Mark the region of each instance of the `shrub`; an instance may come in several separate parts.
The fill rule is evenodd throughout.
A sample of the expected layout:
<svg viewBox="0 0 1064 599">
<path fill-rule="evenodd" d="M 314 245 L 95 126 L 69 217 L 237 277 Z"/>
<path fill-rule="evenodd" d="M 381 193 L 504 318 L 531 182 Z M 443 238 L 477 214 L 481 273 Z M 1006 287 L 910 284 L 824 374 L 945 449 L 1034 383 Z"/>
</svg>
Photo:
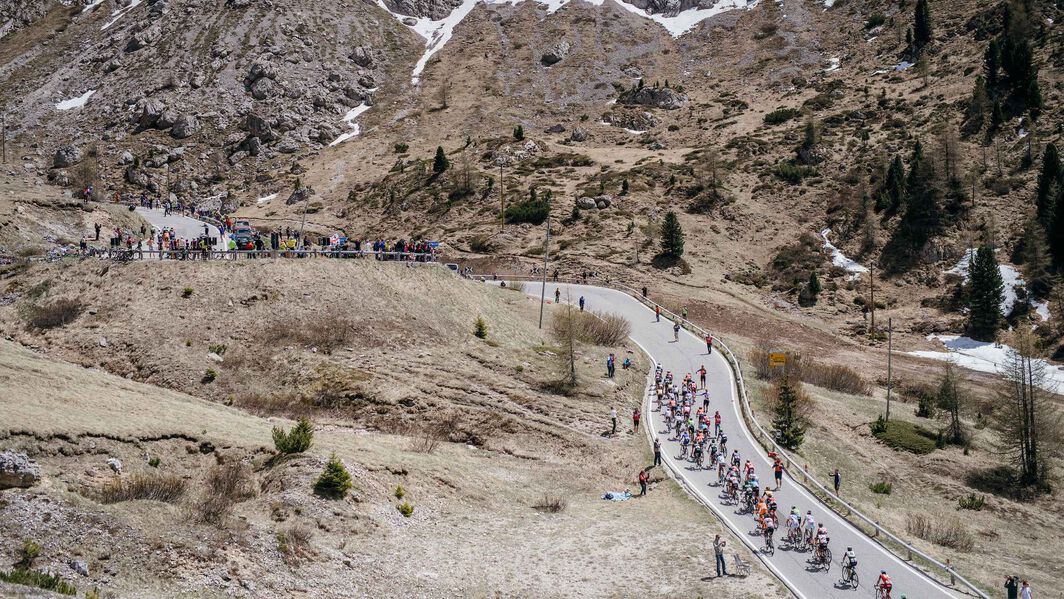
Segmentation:
<svg viewBox="0 0 1064 599">
<path fill-rule="evenodd" d="M 209 353 L 214 353 L 220 356 L 224 355 L 227 350 L 227 345 L 221 344 L 211 344 L 208 348 Z"/>
<path fill-rule="evenodd" d="M 589 312 L 574 312 L 570 315 L 563 313 L 556 313 L 553 318 L 552 325 L 554 334 L 560 339 L 569 339 L 571 325 L 571 333 L 577 341 L 594 345 L 607 346 L 614 346 L 619 345 L 630 335 L 631 324 L 623 317 L 611 313 L 597 314 Z"/>
<path fill-rule="evenodd" d="M 927 515 L 920 513 L 908 513 L 907 518 L 907 531 L 917 537 L 941 546 L 955 549 L 962 552 L 970 552 L 974 547 L 974 539 L 971 534 L 960 520 L 955 518 L 935 524 Z"/>
<path fill-rule="evenodd" d="M 320 496 L 327 498 L 338 499 L 342 499 L 352 486 L 352 480 L 349 473 L 343 464 L 334 453 L 331 456 L 324 470 L 314 485 L 314 492 Z"/>
<path fill-rule="evenodd" d="M 194 506 L 198 520 L 205 523 L 214 524 L 222 523 L 231 512 L 234 505 L 255 495 L 255 488 L 250 469 L 247 465 L 240 462 L 228 462 L 212 468 L 208 474 L 204 491 Z"/>
<path fill-rule="evenodd" d="M 866 21 L 864 25 L 866 30 L 870 30 L 880 26 L 884 24 L 886 20 L 885 14 L 877 12 L 872 14 Z"/>
<path fill-rule="evenodd" d="M 869 485 L 870 490 L 874 493 L 888 495 L 892 493 L 892 483 L 888 482 L 877 482 Z"/>
<path fill-rule="evenodd" d="M 517 125 L 513 130 L 513 136 L 516 141 L 520 141 L 524 140 L 525 136 L 524 131 L 522 125 Z"/>
<path fill-rule="evenodd" d="M 546 199 L 529 199 L 519 202 L 507 206 L 504 213 L 505 221 L 509 224 L 514 224 L 529 223 L 537 226 L 543 223 L 548 217 L 550 210 L 550 202 Z"/>
<path fill-rule="evenodd" d="M 867 395 L 870 391 L 869 383 L 853 369 L 846 366 L 835 364 L 825 364 L 812 361 L 803 364 L 801 375 L 803 381 L 816 386 L 851 394 Z"/>
<path fill-rule="evenodd" d="M 218 372 L 212 368 L 208 368 L 205 372 L 201 380 L 201 383 L 208 384 L 214 381 L 218 377 Z"/>
<path fill-rule="evenodd" d="M 478 316 L 475 322 L 474 330 L 474 334 L 477 338 L 484 339 L 487 337 L 487 326 L 482 317 Z"/>
<path fill-rule="evenodd" d="M 83 310 L 83 305 L 79 300 L 70 298 L 60 298 L 48 303 L 34 305 L 26 309 L 25 317 L 30 328 L 38 330 L 50 329 L 66 325 L 74 321 Z"/>
<path fill-rule="evenodd" d="M 276 536 L 278 545 L 278 551 L 283 555 L 286 562 L 291 564 L 303 559 L 312 557 L 314 553 L 311 544 L 313 537 L 313 530 L 305 525 L 296 524 L 283 531 L 278 532 Z"/>
<path fill-rule="evenodd" d="M 764 115 L 763 120 L 766 125 L 775 125 L 783 123 L 799 115 L 800 111 L 793 108 L 780 108 Z"/>
<path fill-rule="evenodd" d="M 301 418 L 293 428 L 287 434 L 282 427 L 274 427 L 272 433 L 275 449 L 282 454 L 288 454 L 301 453 L 306 451 L 312 446 L 313 432 L 313 426 L 309 420 L 305 418 Z"/>
<path fill-rule="evenodd" d="M 981 496 L 978 496 L 971 492 L 969 495 L 958 499 L 958 505 L 960 509 L 977 511 L 981 511 L 985 504 L 985 498 Z"/>
<path fill-rule="evenodd" d="M 38 543 L 30 539 L 24 539 L 22 546 L 19 550 L 19 560 L 15 565 L 16 568 L 25 570 L 32 567 L 33 561 L 40 555 L 42 548 Z"/>
<path fill-rule="evenodd" d="M 396 154 L 403 154 L 407 152 L 409 148 L 408 144 L 400 142 L 394 144 L 394 150 Z"/>
<path fill-rule="evenodd" d="M 406 493 L 404 489 L 401 484 L 396 487 L 394 494 L 397 500 L 402 500 Z"/>
<path fill-rule="evenodd" d="M 938 435 L 913 423 L 897 420 L 886 422 L 878 420 L 871 425 L 873 435 L 894 449 L 903 450 L 922 455 L 930 453 L 936 449 L 938 439 Z"/>
<path fill-rule="evenodd" d="M 405 501 L 396 507 L 398 510 L 404 517 L 409 518 L 413 515 L 414 511 L 414 506 L 407 501 Z"/>
<path fill-rule="evenodd" d="M 75 586 L 63 580 L 60 575 L 37 571 L 32 571 L 16 568 L 9 572 L 0 571 L 0 581 L 20 585 L 35 587 L 69 596 L 76 596 L 77 590 Z"/>
<path fill-rule="evenodd" d="M 188 298 L 192 296 L 194 292 L 193 288 L 189 286 L 188 286 L 183 289 L 182 293 L 182 297 L 184 298 Z"/>
<path fill-rule="evenodd" d="M 335 308 L 327 312 L 289 319 L 277 320 L 271 323 L 263 329 L 261 340 L 269 346 L 297 344 L 306 347 L 315 347 L 326 355 L 348 344 L 354 336 L 353 324 Z"/>
<path fill-rule="evenodd" d="M 796 165 L 789 162 L 781 162 L 776 167 L 773 172 L 779 178 L 791 184 L 799 184 L 805 178 L 813 176 L 817 174 L 816 169 L 810 166 Z"/>
<path fill-rule="evenodd" d="M 172 503 L 178 501 L 185 493 L 187 489 L 187 482 L 179 476 L 167 474 L 136 474 L 129 477 L 116 479 L 106 484 L 99 493 L 98 498 L 101 503 L 110 504 L 135 500 L 148 500 Z"/>
<path fill-rule="evenodd" d="M 148 465 L 151 467 L 156 468 L 160 465 L 161 461 L 162 460 L 158 457 L 151 457 L 148 461 Z"/>
<path fill-rule="evenodd" d="M 563 511 L 567 508 L 567 501 L 562 497 L 550 495 L 545 495 L 532 505 L 533 509 L 544 512 L 551 513 L 559 513 Z"/>
</svg>

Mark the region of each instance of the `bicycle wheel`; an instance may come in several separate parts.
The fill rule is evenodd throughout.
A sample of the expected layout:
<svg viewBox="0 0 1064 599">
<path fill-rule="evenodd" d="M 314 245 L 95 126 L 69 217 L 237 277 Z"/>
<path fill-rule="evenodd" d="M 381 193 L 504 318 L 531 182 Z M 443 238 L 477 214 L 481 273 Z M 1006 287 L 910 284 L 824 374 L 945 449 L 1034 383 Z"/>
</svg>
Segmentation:
<svg viewBox="0 0 1064 599">
<path fill-rule="evenodd" d="M 824 566 L 825 572 L 829 571 L 832 560 L 832 555 L 830 549 L 824 549 Z"/>
<path fill-rule="evenodd" d="M 858 576 L 857 572 L 853 570 L 850 580 L 850 584 L 853 589 L 857 589 L 859 585 Z"/>
</svg>

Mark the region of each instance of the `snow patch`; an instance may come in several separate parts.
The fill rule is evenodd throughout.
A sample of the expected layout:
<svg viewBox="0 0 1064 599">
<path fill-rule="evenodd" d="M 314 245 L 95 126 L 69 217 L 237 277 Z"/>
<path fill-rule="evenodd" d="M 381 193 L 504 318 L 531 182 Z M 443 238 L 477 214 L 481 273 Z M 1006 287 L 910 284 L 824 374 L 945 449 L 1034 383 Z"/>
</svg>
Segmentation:
<svg viewBox="0 0 1064 599">
<path fill-rule="evenodd" d="M 1051 316 L 1049 309 L 1048 301 L 1032 301 L 1032 306 L 1037 314 L 1043 322 L 1048 321 Z"/>
<path fill-rule="evenodd" d="M 1015 288 L 1025 286 L 1025 282 L 1017 269 L 1009 264 L 999 264 L 998 267 L 1004 286 L 1003 300 L 1000 306 L 1003 314 L 1007 316 L 1018 298 Z M 969 265 L 974 255 L 975 249 L 969 249 L 953 268 L 949 269 L 946 273 L 960 275 L 966 284 L 969 278 Z"/>
<path fill-rule="evenodd" d="M 103 3 L 104 0 L 94 0 L 83 8 L 82 13 L 88 12 L 92 10 L 96 7 Z"/>
<path fill-rule="evenodd" d="M 624 129 L 627 133 L 635 135 L 642 134 L 648 132 L 645 130 L 636 130 L 624 128 Z"/>
<path fill-rule="evenodd" d="M 361 130 L 360 126 L 354 122 L 356 118 L 369 109 L 372 106 L 363 103 L 347 112 L 342 121 L 349 126 L 351 130 L 341 135 L 329 144 L 330 147 L 337 145 L 360 134 Z"/>
<path fill-rule="evenodd" d="M 92 95 L 96 93 L 96 90 L 89 90 L 80 96 L 61 101 L 55 104 L 55 109 L 63 111 L 83 107 Z"/>
<path fill-rule="evenodd" d="M 923 350 L 906 352 L 910 355 L 944 361 L 950 361 L 958 365 L 972 370 L 994 374 L 1000 374 L 1004 365 L 1007 364 L 1009 352 L 1013 350 L 1008 345 L 977 341 L 967 337 L 952 335 L 930 335 L 927 339 L 940 341 L 945 346 L 945 352 Z M 1046 384 L 1041 388 L 1054 393 L 1064 385 L 1064 368 L 1055 366 L 1042 360 L 1034 360 L 1040 364 L 1044 364 L 1047 376 Z"/>
<path fill-rule="evenodd" d="M 132 0 L 128 6 L 116 10 L 112 12 L 112 18 L 105 24 L 101 28 L 101 30 L 106 30 L 118 21 L 123 16 L 132 10 L 143 2 L 143 0 Z"/>
<path fill-rule="evenodd" d="M 829 66 L 825 70 L 824 72 L 831 72 L 839 70 L 841 62 L 841 59 L 838 57 L 832 57 L 829 62 Z"/>
<path fill-rule="evenodd" d="M 894 67 L 894 71 L 904 71 L 914 66 L 914 63 L 907 61 L 903 61 Z"/>
<path fill-rule="evenodd" d="M 407 25 L 426 40 L 426 49 L 412 71 L 411 85 L 419 85 L 420 76 L 431 57 L 437 52 L 452 38 L 454 29 L 481 1 L 486 4 L 508 4 L 515 5 L 524 0 L 465 0 L 443 19 L 436 20 L 397 13 L 390 10 L 382 0 L 377 0 L 377 5 L 403 23 L 413 21 L 413 25 Z M 714 7 L 703 9 L 691 9 L 682 11 L 676 16 L 668 17 L 658 14 L 651 14 L 622 0 L 615 0 L 619 7 L 660 24 L 674 37 L 679 37 L 694 28 L 697 24 L 706 19 L 729 10 L 754 8 L 759 0 L 718 0 Z M 532 0 L 546 7 L 548 14 L 553 14 L 572 0 Z M 583 0 L 589 4 L 601 6 L 605 0 Z M 143 0 L 133 0 L 137 3 Z M 834 0 L 825 0 L 826 3 Z"/>
<path fill-rule="evenodd" d="M 257 204 L 260 205 L 270 202 L 272 200 L 277 198 L 279 194 L 277 192 L 261 197 L 259 197 L 256 201 Z"/>
<path fill-rule="evenodd" d="M 831 255 L 833 265 L 842 268 L 851 274 L 850 280 L 858 279 L 861 273 L 868 272 L 868 268 L 847 257 L 835 246 L 827 239 L 831 231 L 829 227 L 819 231 L 823 241 L 823 246 Z"/>
</svg>

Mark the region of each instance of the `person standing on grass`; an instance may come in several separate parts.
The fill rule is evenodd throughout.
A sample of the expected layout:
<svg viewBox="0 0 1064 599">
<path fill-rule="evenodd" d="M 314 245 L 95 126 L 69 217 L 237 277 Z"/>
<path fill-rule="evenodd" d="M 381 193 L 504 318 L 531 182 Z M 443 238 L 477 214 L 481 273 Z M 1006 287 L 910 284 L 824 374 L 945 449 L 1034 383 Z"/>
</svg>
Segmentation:
<svg viewBox="0 0 1064 599">
<path fill-rule="evenodd" d="M 841 483 L 841 475 L 838 468 L 836 468 L 833 475 L 833 484 L 836 497 L 839 496 L 840 489 Z"/>
<path fill-rule="evenodd" d="M 659 467 L 662 463 L 661 458 L 661 443 L 659 438 L 655 438 L 653 443 L 654 455 L 654 465 Z"/>
<path fill-rule="evenodd" d="M 682 318 L 687 321 L 688 311 L 685 305 L 683 308 L 682 306 Z"/>
<path fill-rule="evenodd" d="M 556 288 L 555 293 L 555 302 L 556 304 L 560 303 L 560 288 Z"/>
<path fill-rule="evenodd" d="M 580 311 L 584 311 L 585 303 L 585 299 L 582 295 L 579 299 L 579 309 Z"/>
<path fill-rule="evenodd" d="M 638 478 L 640 486 L 640 496 L 646 496 L 647 492 L 647 487 L 649 479 L 649 475 L 646 469 L 640 471 Z"/>
<path fill-rule="evenodd" d="M 637 432 L 639 428 L 641 417 L 641 412 L 638 407 L 633 410 L 632 421 L 633 419 L 633 432 Z"/>
<path fill-rule="evenodd" d="M 1004 587 L 1007 593 L 1007 599 L 1018 599 L 1018 584 L 1016 576 L 1006 576 Z"/>
<path fill-rule="evenodd" d="M 712 355 L 713 338 L 711 334 L 707 334 L 705 338 L 707 349 L 707 355 Z"/>
<path fill-rule="evenodd" d="M 612 424 L 611 435 L 615 435 L 617 426 L 617 412 L 615 408 L 611 407 L 610 416 Z"/>
<path fill-rule="evenodd" d="M 1033 592 L 1027 580 L 1023 580 L 1021 584 L 1020 593 L 1020 599 L 1033 599 Z"/>
<path fill-rule="evenodd" d="M 615 362 L 614 353 L 609 353 L 606 363 L 607 369 L 607 374 L 608 378 L 614 378 L 615 372 Z"/>
<path fill-rule="evenodd" d="M 726 545 L 726 541 L 722 539 L 719 534 L 716 534 L 714 542 L 714 550 L 716 566 L 717 577 L 727 576 L 726 565 L 724 554 Z"/>
</svg>

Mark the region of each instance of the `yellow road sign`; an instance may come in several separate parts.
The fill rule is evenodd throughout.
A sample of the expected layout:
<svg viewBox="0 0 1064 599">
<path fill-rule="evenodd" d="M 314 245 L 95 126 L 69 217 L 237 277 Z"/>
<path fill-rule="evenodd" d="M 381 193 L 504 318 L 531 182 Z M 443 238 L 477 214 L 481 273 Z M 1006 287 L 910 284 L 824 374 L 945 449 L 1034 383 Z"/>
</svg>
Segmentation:
<svg viewBox="0 0 1064 599">
<path fill-rule="evenodd" d="M 785 366 L 786 362 L 786 353 L 782 352 L 769 352 L 769 363 L 770 367 L 776 367 Z"/>
</svg>

